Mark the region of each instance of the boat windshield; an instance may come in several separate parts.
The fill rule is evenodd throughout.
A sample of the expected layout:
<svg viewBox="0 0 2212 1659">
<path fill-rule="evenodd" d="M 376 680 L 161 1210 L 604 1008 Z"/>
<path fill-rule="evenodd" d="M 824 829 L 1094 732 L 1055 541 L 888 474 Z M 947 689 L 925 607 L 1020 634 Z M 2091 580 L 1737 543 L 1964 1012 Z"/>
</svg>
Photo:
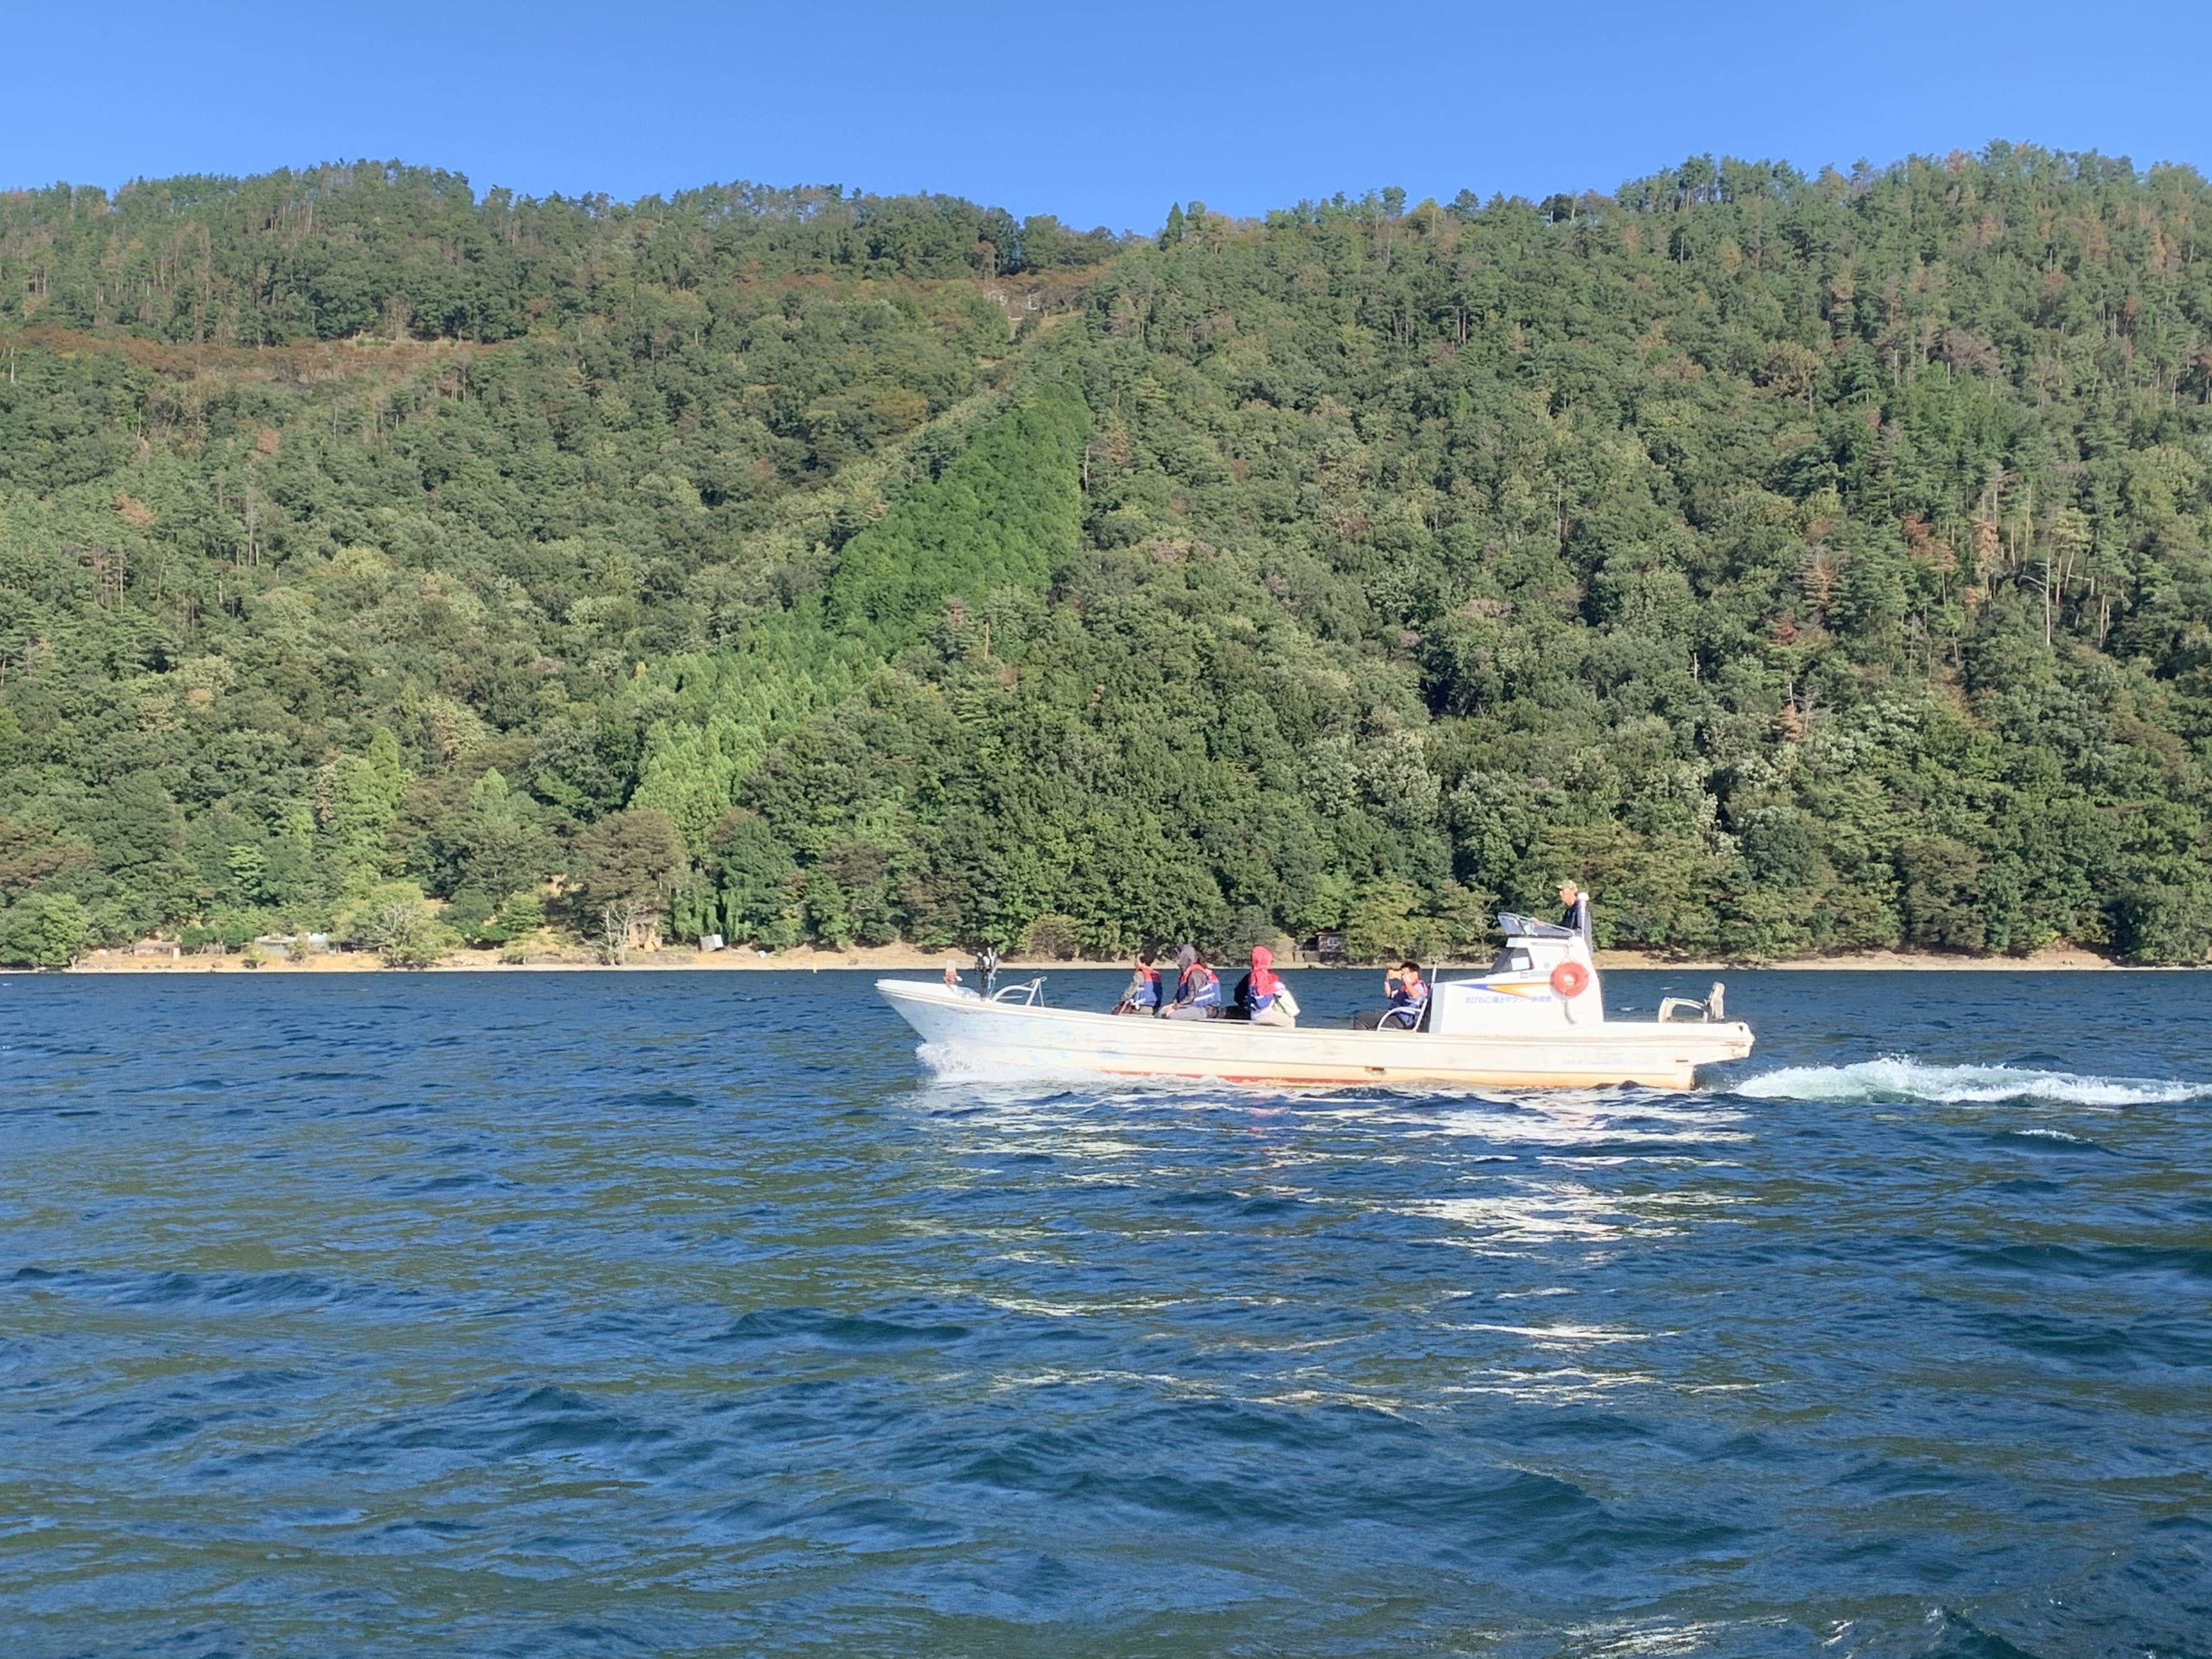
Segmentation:
<svg viewBox="0 0 2212 1659">
<path fill-rule="evenodd" d="M 1526 938 L 1564 939 L 1577 937 L 1575 930 L 1512 913 L 1500 913 L 1497 919 L 1500 930 L 1508 939 Z"/>
</svg>

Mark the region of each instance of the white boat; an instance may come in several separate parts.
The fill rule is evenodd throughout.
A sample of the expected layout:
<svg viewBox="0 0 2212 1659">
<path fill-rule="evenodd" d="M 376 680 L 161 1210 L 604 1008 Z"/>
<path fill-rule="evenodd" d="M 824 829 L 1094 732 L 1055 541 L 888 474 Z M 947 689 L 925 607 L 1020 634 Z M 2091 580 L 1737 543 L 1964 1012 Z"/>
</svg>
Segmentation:
<svg viewBox="0 0 2212 1659">
<path fill-rule="evenodd" d="M 1600 975 L 1580 933 L 1522 916 L 1501 915 L 1506 944 L 1486 975 L 1437 983 L 1419 1030 L 1265 1026 L 1237 1020 L 1184 1021 L 1066 1010 L 1045 1006 L 1041 978 L 985 996 L 932 981 L 879 979 L 876 988 L 922 1037 L 921 1058 L 936 1070 L 993 1074 L 1055 1075 L 1096 1073 L 1286 1085 L 1440 1084 L 1501 1087 L 1638 1085 L 1678 1090 L 1692 1088 L 1698 1066 L 1747 1056 L 1754 1041 L 1747 1024 L 1724 1018 L 1723 987 L 1715 984 L 1707 1000 L 1666 998 L 1653 1021 L 1607 1020 Z"/>
</svg>

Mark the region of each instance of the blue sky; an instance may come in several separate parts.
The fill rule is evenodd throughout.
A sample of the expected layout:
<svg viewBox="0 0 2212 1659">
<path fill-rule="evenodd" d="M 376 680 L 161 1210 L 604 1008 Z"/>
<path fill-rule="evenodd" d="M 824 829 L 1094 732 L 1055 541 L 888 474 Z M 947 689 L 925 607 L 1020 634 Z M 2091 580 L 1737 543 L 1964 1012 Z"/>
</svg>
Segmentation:
<svg viewBox="0 0 2212 1659">
<path fill-rule="evenodd" d="M 887 4 L 860 0 L 776 6 L 682 0 L 314 6 L 117 0 L 90 9 L 9 5 L 0 116 L 0 185 L 256 170 L 327 159 L 400 157 L 531 193 L 605 191 L 623 198 L 718 179 L 945 191 L 1087 227 L 1154 228 L 1174 200 L 1244 215 L 1309 198 L 1397 184 L 1420 196 L 1607 188 L 1700 150 L 1841 166 L 2011 139 L 2212 167 L 2212 115 L 2200 81 L 2212 40 L 2212 7 L 1867 3 L 1855 7 L 1589 4 L 1306 3 Z"/>
</svg>

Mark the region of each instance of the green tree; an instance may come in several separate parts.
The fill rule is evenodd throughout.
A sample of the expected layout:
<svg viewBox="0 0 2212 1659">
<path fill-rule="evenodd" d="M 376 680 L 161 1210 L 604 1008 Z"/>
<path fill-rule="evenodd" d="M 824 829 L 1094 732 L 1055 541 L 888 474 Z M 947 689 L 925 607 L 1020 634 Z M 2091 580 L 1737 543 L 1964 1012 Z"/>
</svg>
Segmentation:
<svg viewBox="0 0 2212 1659">
<path fill-rule="evenodd" d="M 442 922 L 419 888 L 410 882 L 374 883 L 353 899 L 341 916 L 341 937 L 350 945 L 378 951 L 387 966 L 414 969 L 430 968 L 453 950 L 458 941 L 453 931 Z"/>
<path fill-rule="evenodd" d="M 633 900 L 664 908 L 684 877 L 686 854 L 669 815 L 652 808 L 614 813 L 589 826 L 578 836 L 577 847 L 583 861 L 578 888 L 580 902 L 587 908 Z"/>
<path fill-rule="evenodd" d="M 82 951 L 91 927 L 85 908 L 72 896 L 62 893 L 33 893 L 0 911 L 0 963 L 15 967 L 58 968 L 68 966 Z"/>
<path fill-rule="evenodd" d="M 387 841 L 405 793 L 406 779 L 395 735 L 381 726 L 374 733 L 365 755 L 340 755 L 324 768 L 324 796 L 319 806 L 323 840 L 337 884 L 348 891 L 360 890 L 386 875 L 390 860 Z"/>
<path fill-rule="evenodd" d="M 750 941 L 763 949 L 781 950 L 798 942 L 803 933 L 803 898 L 797 860 L 760 815 L 747 811 L 727 813 L 714 834 L 708 868 L 713 897 L 713 926 L 698 931 L 720 931 L 732 941 Z"/>
<path fill-rule="evenodd" d="M 1050 384 L 986 430 L 935 478 L 918 483 L 879 520 L 846 544 L 827 588 L 827 613 L 833 624 L 889 648 L 905 642 L 920 622 L 956 594 L 978 603 L 1002 587 L 1042 588 L 1058 566 L 1076 552 L 1081 532 L 1079 466 L 1089 423 L 1088 410 L 1073 389 Z"/>
</svg>

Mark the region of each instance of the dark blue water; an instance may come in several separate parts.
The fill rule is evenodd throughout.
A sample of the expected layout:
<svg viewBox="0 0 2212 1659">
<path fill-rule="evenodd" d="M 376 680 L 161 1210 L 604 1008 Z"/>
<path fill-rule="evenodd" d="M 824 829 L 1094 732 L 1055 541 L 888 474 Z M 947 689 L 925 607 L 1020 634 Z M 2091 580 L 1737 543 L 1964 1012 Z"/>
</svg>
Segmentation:
<svg viewBox="0 0 2212 1659">
<path fill-rule="evenodd" d="M 992 1090 L 927 1084 L 864 975 L 538 975 L 0 981 L 0 1648 L 10 1655 L 1259 1654 L 2177 1656 L 2212 1654 L 2212 1015 L 2197 975 L 1759 973 L 1731 979 L 1761 1048 L 1709 1092 L 1515 1097 Z M 1703 990 L 1705 975 L 1614 975 L 1615 1006 Z M 1310 1018 L 1365 997 L 1369 975 L 1300 977 Z M 1066 975 L 1054 1000 L 1110 1001 L 1119 975 Z"/>
</svg>

